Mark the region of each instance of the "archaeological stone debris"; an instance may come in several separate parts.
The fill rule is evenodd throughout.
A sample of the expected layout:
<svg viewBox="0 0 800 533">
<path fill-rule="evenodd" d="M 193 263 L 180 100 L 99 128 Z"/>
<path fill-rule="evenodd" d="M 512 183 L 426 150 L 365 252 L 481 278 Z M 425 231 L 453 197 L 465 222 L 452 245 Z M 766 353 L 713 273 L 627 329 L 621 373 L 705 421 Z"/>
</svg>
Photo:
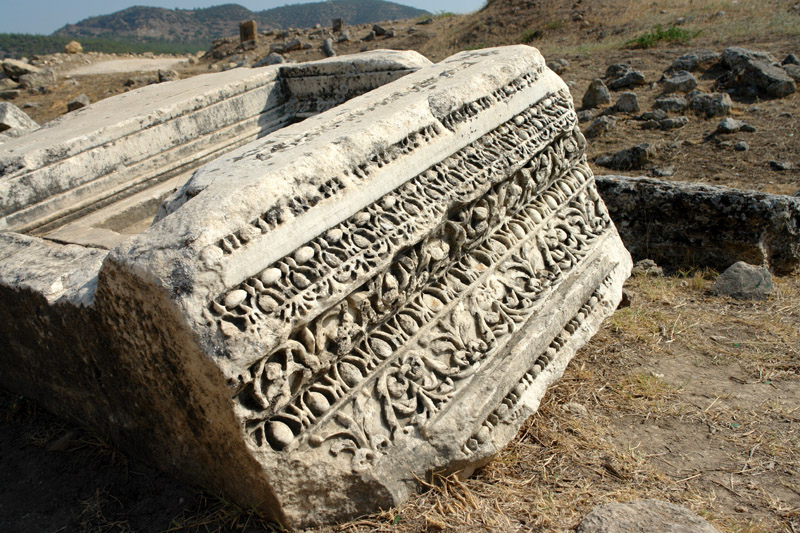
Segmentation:
<svg viewBox="0 0 800 533">
<path fill-rule="evenodd" d="M 132 100 L 93 104 L 31 134 L 41 141 L 24 146 L 15 139 L 0 146 L 2 215 L 0 289 L 1 344 L 0 371 L 4 385 L 106 432 L 123 448 L 180 477 L 210 487 L 293 528 L 332 523 L 400 504 L 434 473 L 469 473 L 488 462 L 510 441 L 573 356 L 616 308 L 632 264 L 594 184 L 569 90 L 533 47 L 514 46 L 463 52 L 434 65 L 410 53 L 332 58 L 315 63 L 194 78 L 140 89 L 159 96 L 157 108 L 137 116 Z M 131 118 L 110 114 L 123 106 Z M 233 113 L 240 122 L 221 122 Z"/>
</svg>

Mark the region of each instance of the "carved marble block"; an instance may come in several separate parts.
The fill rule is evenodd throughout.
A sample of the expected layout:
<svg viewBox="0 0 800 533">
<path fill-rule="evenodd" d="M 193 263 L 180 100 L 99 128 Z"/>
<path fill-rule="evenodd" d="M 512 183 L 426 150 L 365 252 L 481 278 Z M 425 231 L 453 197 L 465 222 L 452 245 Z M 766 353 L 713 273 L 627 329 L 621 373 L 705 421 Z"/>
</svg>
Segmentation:
<svg viewBox="0 0 800 533">
<path fill-rule="evenodd" d="M 152 226 L 101 256 L 82 257 L 85 262 L 102 262 L 94 291 L 81 311 L 92 325 L 85 373 L 96 377 L 100 409 L 91 415 L 119 441 L 168 470 L 219 489 L 241 503 L 258 506 L 285 525 L 302 527 L 339 521 L 402 503 L 431 473 L 470 472 L 491 460 L 513 437 L 576 352 L 616 308 L 631 262 L 596 190 L 569 91 L 533 47 L 515 46 L 461 53 L 245 145 L 205 165 L 163 203 Z"/>
</svg>

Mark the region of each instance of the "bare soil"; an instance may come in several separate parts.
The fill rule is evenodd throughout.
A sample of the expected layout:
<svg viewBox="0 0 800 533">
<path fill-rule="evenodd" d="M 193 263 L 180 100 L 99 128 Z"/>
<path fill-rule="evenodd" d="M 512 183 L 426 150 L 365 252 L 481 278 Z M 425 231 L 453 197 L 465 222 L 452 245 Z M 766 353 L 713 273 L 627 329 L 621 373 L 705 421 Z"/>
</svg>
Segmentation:
<svg viewBox="0 0 800 533">
<path fill-rule="evenodd" d="M 406 504 L 350 523 L 318 531 L 571 531 L 595 504 L 652 497 L 687 506 L 725 532 L 800 532 L 800 282 L 800 274 L 776 279 L 777 291 L 765 302 L 745 303 L 709 294 L 716 272 L 700 271 L 665 277 L 632 277 L 627 283 L 634 303 L 616 312 L 569 366 L 563 379 L 551 389 L 541 407 L 498 458 L 469 479 L 437 479 Z M 656 81 L 675 58 L 688 51 L 737 45 L 773 53 L 779 59 L 800 51 L 800 17 L 793 1 L 732 2 L 715 0 L 636 2 L 494 0 L 480 13 L 466 16 L 437 16 L 429 25 L 413 20 L 385 24 L 396 36 L 361 42 L 372 26 L 346 27 L 352 41 L 335 45 L 340 55 L 375 48 L 417 49 L 435 61 L 461 49 L 530 41 L 550 59 L 565 58 L 571 63 L 562 76 L 569 84 L 578 107 L 588 84 L 613 63 L 626 63 L 644 72 L 649 85 L 635 89 L 643 113 L 662 92 Z M 0 391 L 0 531 L 272 531 L 280 527 L 199 488 L 187 486 L 121 453 L 105 438 L 40 410 L 33 401 Z M 673 131 L 645 130 L 635 117 L 617 114 L 617 128 L 589 142 L 589 159 L 646 141 L 658 147 L 657 159 L 647 168 L 622 174 L 651 174 L 654 167 L 674 167 L 674 178 L 789 195 L 800 189 L 800 95 L 781 99 L 734 100 L 733 116 L 755 127 L 757 132 L 713 136 L 719 118 L 710 120 L 688 113 L 689 125 Z M 87 55 L 59 60 L 60 83 L 47 93 L 24 94 L 13 101 L 41 123 L 66 113 L 66 102 L 84 92 L 93 101 L 156 81 L 153 73 L 68 74 L 76 66 L 115 58 Z M 648 50 L 633 50 L 624 43 L 657 23 L 667 25 L 686 18 L 685 27 L 702 32 L 687 44 L 663 44 Z M 232 46 L 224 54 L 177 66 L 182 77 L 223 69 L 265 54 L 271 43 L 288 40 L 268 37 L 251 53 Z M 287 54 L 291 60 L 321 59 L 321 37 L 308 30 L 294 33 L 313 48 Z M 717 72 L 696 73 L 702 90 L 710 92 Z M 792 162 L 795 169 L 778 172 L 769 168 L 771 159 Z M 748 142 L 749 151 L 733 151 L 736 141 Z M 611 172 L 594 166 L 599 175 Z"/>
</svg>

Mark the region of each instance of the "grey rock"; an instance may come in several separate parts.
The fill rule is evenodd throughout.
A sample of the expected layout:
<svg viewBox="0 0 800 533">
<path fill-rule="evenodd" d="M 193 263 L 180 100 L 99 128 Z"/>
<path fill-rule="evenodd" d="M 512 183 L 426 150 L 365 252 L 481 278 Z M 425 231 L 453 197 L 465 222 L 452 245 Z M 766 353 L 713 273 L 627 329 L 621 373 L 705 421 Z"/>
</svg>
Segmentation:
<svg viewBox="0 0 800 533">
<path fill-rule="evenodd" d="M 720 60 L 720 54 L 716 52 L 705 50 L 700 50 L 683 55 L 675 60 L 667 71 L 680 71 L 682 70 L 692 72 L 709 67 Z"/>
<path fill-rule="evenodd" d="M 794 64 L 786 64 L 781 66 L 788 76 L 792 78 L 795 82 L 800 81 L 800 65 Z"/>
<path fill-rule="evenodd" d="M 631 274 L 633 276 L 652 276 L 659 277 L 664 275 L 663 268 L 657 265 L 656 262 L 649 258 L 645 258 L 637 261 L 634 263 Z"/>
<path fill-rule="evenodd" d="M 623 92 L 619 97 L 614 107 L 615 111 L 623 113 L 636 113 L 640 111 L 640 109 L 637 95 L 633 92 Z"/>
<path fill-rule="evenodd" d="M 71 112 L 80 109 L 89 105 L 90 101 L 87 95 L 81 94 L 72 100 L 67 104 L 68 112 Z"/>
<path fill-rule="evenodd" d="M 598 165 L 617 170 L 634 170 L 641 169 L 648 165 L 654 157 L 656 152 L 655 147 L 648 143 L 641 143 L 607 156 L 602 156 L 595 161 Z"/>
<path fill-rule="evenodd" d="M 369 42 L 375 40 L 376 36 L 375 31 L 371 31 L 366 35 L 360 39 L 365 42 Z"/>
<path fill-rule="evenodd" d="M 742 129 L 742 127 L 746 125 L 743 121 L 735 119 L 727 117 L 721 120 L 716 129 L 716 133 L 727 134 L 735 133 Z"/>
<path fill-rule="evenodd" d="M 333 41 L 327 37 L 323 42 L 321 49 L 323 53 L 326 57 L 333 57 L 337 55 L 333 45 Z"/>
<path fill-rule="evenodd" d="M 774 160 L 770 160 L 769 163 L 771 169 L 775 171 L 785 171 L 794 169 L 794 163 L 787 161 Z"/>
<path fill-rule="evenodd" d="M 299 38 L 295 38 L 289 41 L 288 41 L 283 44 L 283 52 L 290 52 L 302 49 L 303 45 Z"/>
<path fill-rule="evenodd" d="M 609 116 L 601 116 L 593 121 L 591 125 L 586 129 L 585 136 L 588 138 L 595 138 L 615 128 L 616 124 L 616 118 Z"/>
<path fill-rule="evenodd" d="M 20 95 L 22 91 L 18 89 L 9 89 L 0 91 L 0 99 L 8 100 L 12 100 L 16 98 Z"/>
<path fill-rule="evenodd" d="M 644 113 L 638 118 L 645 121 L 659 121 L 667 118 L 667 113 L 662 109 L 656 109 Z"/>
<path fill-rule="evenodd" d="M 661 83 L 664 93 L 681 92 L 688 92 L 696 88 L 698 84 L 697 79 L 690 72 L 683 70 L 673 72 L 669 77 L 665 76 Z"/>
<path fill-rule="evenodd" d="M 18 81 L 22 75 L 39 73 L 43 70 L 40 68 L 20 60 L 12 59 L 9 58 L 2 61 L 2 69 L 11 79 Z"/>
<path fill-rule="evenodd" d="M 585 110 L 578 111 L 577 115 L 579 123 L 584 123 L 593 120 L 596 112 L 592 109 L 583 109 Z"/>
<path fill-rule="evenodd" d="M 342 32 L 343 28 L 343 19 L 341 18 L 335 18 L 333 19 L 332 20 L 332 29 L 333 33 L 338 33 Z"/>
<path fill-rule="evenodd" d="M 622 77 L 628 73 L 633 70 L 631 66 L 621 63 L 613 64 L 608 66 L 605 72 L 605 78 L 610 79 L 616 79 Z"/>
<path fill-rule="evenodd" d="M 711 292 L 716 295 L 721 295 L 743 300 L 764 300 L 775 290 L 771 274 L 766 268 L 749 264 L 743 261 L 739 261 L 727 268 L 717 279 L 711 288 Z"/>
<path fill-rule="evenodd" d="M 654 104 L 654 108 L 668 112 L 683 113 L 687 107 L 687 102 L 685 98 L 678 96 L 669 96 L 667 97 L 662 97 L 655 100 Z"/>
<path fill-rule="evenodd" d="M 610 103 L 611 99 L 610 93 L 604 82 L 600 79 L 596 77 L 590 84 L 582 100 L 582 108 L 595 108 Z"/>
<path fill-rule="evenodd" d="M 795 54 L 791 53 L 790 53 L 782 60 L 781 65 L 785 66 L 788 65 L 800 65 L 800 58 L 798 58 Z"/>
<path fill-rule="evenodd" d="M 685 126 L 689 123 L 689 119 L 685 116 L 678 116 L 680 117 L 668 118 L 659 121 L 659 127 L 663 130 L 668 130 L 677 129 Z"/>
<path fill-rule="evenodd" d="M 31 91 L 39 91 L 44 92 L 48 89 L 56 85 L 57 79 L 55 72 L 49 68 L 41 69 L 37 72 L 28 73 L 19 77 L 20 86 Z"/>
<path fill-rule="evenodd" d="M 349 42 L 350 40 L 350 36 L 348 32 L 344 31 L 345 32 L 340 33 L 338 37 L 337 38 L 337 43 L 342 43 Z"/>
<path fill-rule="evenodd" d="M 374 32 L 375 36 L 386 36 L 388 32 L 387 31 L 386 29 L 381 26 L 377 24 L 374 24 L 372 28 L 373 33 Z"/>
<path fill-rule="evenodd" d="M 667 166 L 665 167 L 656 167 L 652 169 L 653 176 L 658 178 L 663 177 L 669 177 L 675 174 L 675 166 Z"/>
<path fill-rule="evenodd" d="M 747 142 L 743 141 L 739 141 L 735 143 L 734 148 L 735 151 L 745 151 L 749 150 L 749 145 Z"/>
<path fill-rule="evenodd" d="M 270 65 L 281 64 L 286 62 L 285 58 L 281 55 L 276 53 L 270 53 L 253 63 L 252 68 L 257 68 Z"/>
<path fill-rule="evenodd" d="M 709 118 L 717 116 L 725 116 L 732 110 L 732 102 L 730 96 L 725 93 L 713 93 L 707 94 L 696 91 L 689 97 L 689 107 L 694 111 Z"/>
<path fill-rule="evenodd" d="M 637 86 L 646 85 L 646 80 L 644 74 L 639 71 L 631 70 L 623 76 L 613 80 L 608 85 L 609 89 L 616 90 Z"/>
<path fill-rule="evenodd" d="M 568 69 L 570 63 L 566 59 L 562 58 L 558 58 L 547 62 L 547 66 L 556 73 L 560 75 Z"/>
<path fill-rule="evenodd" d="M 777 98 L 788 96 L 796 91 L 796 83 L 777 63 L 770 53 L 751 51 L 738 47 L 731 47 L 724 50 L 722 56 L 722 63 L 731 69 L 732 78 L 724 83 L 730 87 L 735 87 L 742 91 L 753 91 Z"/>
<path fill-rule="evenodd" d="M 683 507 L 657 500 L 641 500 L 625 503 L 614 503 L 597 506 L 584 518 L 576 529 L 576 533 L 644 533 L 657 531 L 661 533 L 721 533 L 717 529 L 700 517 Z"/>
<path fill-rule="evenodd" d="M 774 56 L 766 52 L 748 50 L 741 47 L 735 46 L 726 48 L 723 52 L 721 58 L 722 63 L 727 69 L 735 70 L 743 67 L 747 64 L 754 61 L 761 61 L 769 64 L 773 64 L 777 62 Z"/>
<path fill-rule="evenodd" d="M 24 112 L 14 105 L 3 101 L 0 105 L 0 132 L 10 137 L 17 137 L 38 129 L 39 125 L 34 121 Z"/>
<path fill-rule="evenodd" d="M 416 23 L 417 24 L 422 25 L 432 24 L 434 19 L 432 17 L 428 17 L 426 18 L 421 20 Z"/>
<path fill-rule="evenodd" d="M 159 83 L 174 81 L 179 80 L 180 76 L 177 71 L 170 69 L 159 69 L 157 74 Z"/>
<path fill-rule="evenodd" d="M 691 183 L 664 181 L 646 177 L 596 176 L 598 186 L 619 232 L 635 260 L 651 258 L 659 264 L 672 270 L 688 269 L 694 267 L 709 267 L 721 271 L 740 260 L 753 264 L 764 264 L 777 274 L 782 275 L 800 271 L 800 198 Z"/>
</svg>

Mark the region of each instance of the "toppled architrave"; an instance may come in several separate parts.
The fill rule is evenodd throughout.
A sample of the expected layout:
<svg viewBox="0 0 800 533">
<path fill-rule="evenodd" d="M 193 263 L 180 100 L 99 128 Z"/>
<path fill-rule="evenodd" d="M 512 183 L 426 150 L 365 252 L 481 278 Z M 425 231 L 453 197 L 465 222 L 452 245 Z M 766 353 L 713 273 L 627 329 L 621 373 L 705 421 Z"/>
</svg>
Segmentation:
<svg viewBox="0 0 800 533">
<path fill-rule="evenodd" d="M 236 486 L 236 498 L 264 508 L 283 523 L 298 527 L 335 521 L 399 504 L 416 489 L 417 479 L 433 472 L 470 471 L 491 459 L 510 440 L 573 355 L 616 307 L 631 262 L 596 190 L 568 89 L 532 47 L 518 46 L 461 53 L 296 125 L 284 128 L 204 166 L 166 202 L 154 226 L 111 252 L 101 271 L 96 300 L 108 325 L 126 333 L 115 340 L 119 353 L 136 353 L 146 375 L 152 362 L 204 375 L 174 393 L 190 396 L 188 430 L 239 436 L 231 446 L 260 465 Z M 229 409 L 231 416 L 208 416 L 207 403 L 218 413 Z M 230 480 L 238 480 L 244 471 L 230 471 Z"/>
</svg>

